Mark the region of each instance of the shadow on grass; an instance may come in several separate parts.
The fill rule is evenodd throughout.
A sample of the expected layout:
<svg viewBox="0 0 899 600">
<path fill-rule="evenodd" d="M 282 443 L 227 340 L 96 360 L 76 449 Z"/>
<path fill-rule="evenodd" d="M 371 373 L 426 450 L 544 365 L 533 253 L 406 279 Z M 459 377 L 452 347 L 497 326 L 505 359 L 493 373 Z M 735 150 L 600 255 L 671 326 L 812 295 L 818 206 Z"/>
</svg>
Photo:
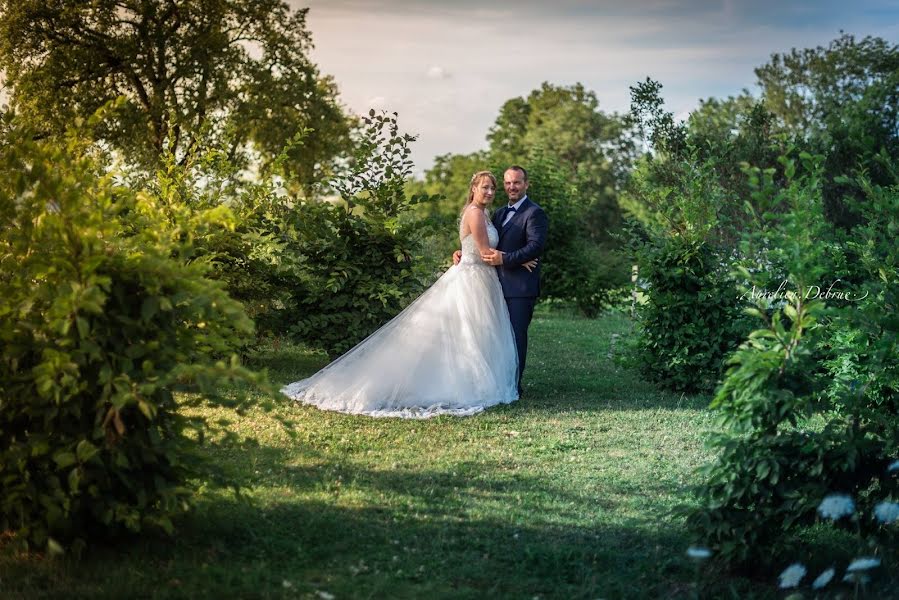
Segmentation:
<svg viewBox="0 0 899 600">
<path fill-rule="evenodd" d="M 631 598 L 662 596 L 685 585 L 670 578 L 690 579 L 683 562 L 660 554 L 660 549 L 678 545 L 676 537 L 665 533 L 648 533 L 621 527 L 580 528 L 561 524 L 551 524 L 536 516 L 533 523 L 513 524 L 495 517 L 473 518 L 454 511 L 407 510 L 378 507 L 348 507 L 322 501 L 284 501 L 259 510 L 226 503 L 209 508 L 206 516 L 216 525 L 209 530 L 198 522 L 193 532 L 197 539 L 217 540 L 210 544 L 223 567 L 230 563 L 249 565 L 272 576 L 274 588 L 284 579 L 307 588 L 310 593 L 320 588 L 339 597 L 477 598 L 502 597 L 592 598 L 597 596 Z M 241 586 L 242 577 L 230 584 Z"/>
<path fill-rule="evenodd" d="M 308 376 L 325 366 L 328 362 L 327 355 L 323 352 L 312 351 L 301 346 L 286 343 L 277 345 L 269 344 L 254 351 L 247 359 L 247 366 L 253 369 L 268 371 L 271 379 L 275 383 L 284 384 L 292 382 Z"/>
<path fill-rule="evenodd" d="M 549 389 L 536 381 L 532 386 L 526 381 L 524 400 L 520 405 L 522 409 L 531 412 L 537 411 L 555 415 L 563 414 L 567 412 L 627 412 L 660 410 L 677 411 L 708 411 L 712 397 L 702 394 L 691 395 L 667 393 L 653 389 L 644 393 L 638 389 L 604 389 L 601 382 L 592 388 L 572 386 L 560 386 Z M 515 408 L 514 403 L 509 409 Z"/>
<path fill-rule="evenodd" d="M 241 483 L 258 485 L 251 503 L 216 494 L 205 495 L 196 512 L 181 521 L 179 533 L 171 540 L 145 537 L 118 548 L 96 548 L 82 563 L 63 563 L 58 570 L 44 566 L 3 577 L 3 585 L 25 597 L 275 597 L 300 597 L 375 598 L 685 598 L 694 595 L 692 566 L 683 554 L 687 536 L 678 526 L 658 527 L 651 516 L 622 518 L 614 501 L 591 498 L 559 488 L 541 477 L 503 473 L 496 464 L 461 464 L 452 471 L 380 469 L 317 460 L 318 454 L 303 448 L 289 452 L 267 446 L 257 449 L 256 463 L 265 473 L 244 472 Z M 312 458 L 313 466 L 284 465 L 298 454 Z"/>
</svg>

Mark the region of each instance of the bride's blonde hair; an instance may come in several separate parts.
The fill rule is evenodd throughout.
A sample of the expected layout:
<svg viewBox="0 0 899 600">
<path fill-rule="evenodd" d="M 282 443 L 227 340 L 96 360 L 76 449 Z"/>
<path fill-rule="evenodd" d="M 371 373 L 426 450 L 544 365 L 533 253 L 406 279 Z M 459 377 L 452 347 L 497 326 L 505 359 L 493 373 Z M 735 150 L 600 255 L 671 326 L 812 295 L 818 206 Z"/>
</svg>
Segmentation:
<svg viewBox="0 0 899 600">
<path fill-rule="evenodd" d="M 491 171 L 483 170 L 475 173 L 472 177 L 470 182 L 468 198 L 462 208 L 461 213 L 463 213 L 473 201 L 474 195 L 474 188 L 481 180 L 485 178 L 489 179 L 495 189 L 497 185 L 497 180 Z"/>
</svg>

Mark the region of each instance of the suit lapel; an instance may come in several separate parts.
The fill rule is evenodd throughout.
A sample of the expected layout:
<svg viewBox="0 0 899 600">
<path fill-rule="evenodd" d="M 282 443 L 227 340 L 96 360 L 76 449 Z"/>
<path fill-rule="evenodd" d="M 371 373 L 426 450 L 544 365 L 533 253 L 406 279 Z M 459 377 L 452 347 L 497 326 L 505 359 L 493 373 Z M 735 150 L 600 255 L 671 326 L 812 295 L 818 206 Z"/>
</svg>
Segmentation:
<svg viewBox="0 0 899 600">
<path fill-rule="evenodd" d="M 508 208 L 504 207 L 494 212 L 493 217 L 493 223 L 497 231 L 501 231 L 502 227 L 502 223 L 504 219 L 507 209 Z"/>
<path fill-rule="evenodd" d="M 531 201 L 527 198 L 514 213 L 508 223 L 501 227 L 499 233 L 500 239 L 505 232 L 511 229 L 513 224 L 517 222 L 521 216 L 526 211 Z M 504 208 L 500 223 L 504 220 L 509 208 Z"/>
</svg>

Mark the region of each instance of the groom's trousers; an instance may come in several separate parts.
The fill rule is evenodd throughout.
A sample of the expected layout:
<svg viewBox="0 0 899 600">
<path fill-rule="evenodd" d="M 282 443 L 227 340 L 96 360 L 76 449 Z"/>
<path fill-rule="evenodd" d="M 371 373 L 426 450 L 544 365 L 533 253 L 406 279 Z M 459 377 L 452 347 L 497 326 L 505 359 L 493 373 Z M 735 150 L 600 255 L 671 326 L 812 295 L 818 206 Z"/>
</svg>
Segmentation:
<svg viewBox="0 0 899 600">
<path fill-rule="evenodd" d="M 536 297 L 505 297 L 514 334 L 518 356 L 518 384 L 519 396 L 521 393 L 521 379 L 525 366 L 527 350 L 527 334 L 528 328 L 533 316 L 534 309 L 537 299 Z"/>
</svg>

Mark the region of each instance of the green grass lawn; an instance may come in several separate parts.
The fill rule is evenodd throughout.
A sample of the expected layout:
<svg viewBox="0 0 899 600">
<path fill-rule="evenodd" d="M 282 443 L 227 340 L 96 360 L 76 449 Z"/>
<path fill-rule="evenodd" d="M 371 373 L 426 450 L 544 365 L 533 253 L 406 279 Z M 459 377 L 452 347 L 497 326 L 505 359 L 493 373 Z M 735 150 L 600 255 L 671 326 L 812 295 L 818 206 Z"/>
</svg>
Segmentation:
<svg viewBox="0 0 899 600">
<path fill-rule="evenodd" d="M 257 438 L 259 448 L 217 450 L 214 458 L 248 489 L 248 503 L 222 492 L 204 492 L 195 511 L 183 519 L 174 538 L 146 536 L 91 550 L 81 562 L 5 556 L 0 559 L 0 597 L 220 597 L 283 598 L 610 598 L 774 597 L 772 583 L 706 576 L 702 591 L 696 589 L 696 567 L 684 553 L 690 541 L 682 520 L 670 511 L 688 501 L 693 469 L 710 458 L 702 443 L 713 425 L 707 397 L 688 397 L 660 392 L 635 372 L 615 365 L 612 355 L 632 333 L 629 322 L 618 315 L 589 320 L 539 312 L 533 324 L 524 400 L 468 418 L 442 417 L 424 421 L 377 419 L 324 412 L 287 401 L 270 413 L 259 409 L 236 419 L 238 432 Z M 285 383 L 307 376 L 325 363 L 324 356 L 284 347 L 259 356 L 255 366 L 268 369 L 273 382 Z M 282 419 L 293 420 L 293 436 L 283 426 Z"/>
</svg>

